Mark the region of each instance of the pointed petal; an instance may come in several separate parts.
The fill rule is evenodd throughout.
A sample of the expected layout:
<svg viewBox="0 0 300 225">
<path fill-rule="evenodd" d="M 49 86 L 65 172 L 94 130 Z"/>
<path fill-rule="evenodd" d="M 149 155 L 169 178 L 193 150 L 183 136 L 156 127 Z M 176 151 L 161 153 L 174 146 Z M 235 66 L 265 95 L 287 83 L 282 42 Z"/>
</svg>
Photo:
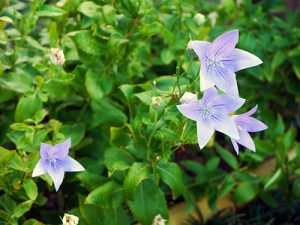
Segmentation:
<svg viewBox="0 0 300 225">
<path fill-rule="evenodd" d="M 258 57 L 246 51 L 239 49 L 234 49 L 233 51 L 222 57 L 222 63 L 227 67 L 231 68 L 231 70 L 235 72 L 243 69 L 256 66 L 262 63 L 263 63 Z"/>
<path fill-rule="evenodd" d="M 220 57 L 232 51 L 235 47 L 238 41 L 239 35 L 239 34 L 238 30 L 233 30 L 223 34 L 217 38 L 213 41 L 213 47 L 214 55 Z"/>
<path fill-rule="evenodd" d="M 205 41 L 189 41 L 188 45 L 188 49 L 193 49 L 199 58 L 201 59 L 205 53 L 206 49 L 209 49 L 212 45 L 212 43 Z"/>
<path fill-rule="evenodd" d="M 217 92 L 216 88 L 212 87 L 213 88 L 210 88 L 206 90 L 203 92 L 203 96 L 201 100 L 200 100 L 203 104 L 207 104 L 211 101 L 216 97 L 218 96 L 218 92 Z"/>
<path fill-rule="evenodd" d="M 231 141 L 233 145 L 235 152 L 236 150 L 237 156 L 239 153 L 239 147 L 237 143 L 234 139 L 230 138 Z"/>
<path fill-rule="evenodd" d="M 178 109 L 183 115 L 192 120 L 197 120 L 197 119 L 199 116 L 199 102 L 196 102 L 194 103 L 178 105 L 177 106 Z"/>
<path fill-rule="evenodd" d="M 59 188 L 62 183 L 62 182 L 64 178 L 64 172 L 63 168 L 60 163 L 57 162 L 55 166 L 55 167 L 48 165 L 47 169 L 47 173 L 51 178 L 54 184 L 56 190 L 57 192 Z"/>
<path fill-rule="evenodd" d="M 252 109 L 247 112 L 243 114 L 238 115 L 240 116 L 250 116 L 254 114 L 257 110 L 258 106 L 256 104 L 256 106 L 252 108 Z"/>
<path fill-rule="evenodd" d="M 71 147 L 71 138 L 69 138 L 62 143 L 55 145 L 54 148 L 55 149 L 54 152 L 55 158 L 59 159 L 63 159 L 64 158 L 68 155 L 70 147 Z"/>
<path fill-rule="evenodd" d="M 33 177 L 39 176 L 46 173 L 45 166 L 45 165 L 42 159 L 40 159 L 36 165 L 33 171 L 32 176 Z"/>
<path fill-rule="evenodd" d="M 185 92 L 183 96 L 181 97 L 180 102 L 182 104 L 187 104 L 192 103 L 198 101 L 198 97 L 197 94 L 196 94 L 189 92 Z"/>
<path fill-rule="evenodd" d="M 214 129 L 229 136 L 230 137 L 235 139 L 239 139 L 239 136 L 238 131 L 236 125 L 230 116 L 222 114 L 221 114 L 216 117 L 217 119 L 212 122 Z"/>
<path fill-rule="evenodd" d="M 227 113 L 230 113 L 235 111 L 241 107 L 245 102 L 245 99 L 230 95 L 224 94 L 222 94 L 214 98 L 211 104 L 212 104 L 213 108 L 217 109 L 222 108 L 226 109 Z"/>
<path fill-rule="evenodd" d="M 256 151 L 254 142 L 253 141 L 251 137 L 248 132 L 242 129 L 239 129 L 239 134 L 240 138 L 237 140 L 235 141 L 238 143 L 255 152 Z"/>
<path fill-rule="evenodd" d="M 246 131 L 251 132 L 258 132 L 264 130 L 268 128 L 264 123 L 252 117 L 244 116 L 236 116 L 234 119 L 235 123 L 239 126 Z"/>
<path fill-rule="evenodd" d="M 218 88 L 226 93 L 237 96 L 239 95 L 238 90 L 237 82 L 235 73 L 229 69 L 225 67 L 221 67 L 219 66 L 214 69 L 211 69 L 211 78 L 214 83 Z"/>
<path fill-rule="evenodd" d="M 48 154 L 51 150 L 52 152 L 53 146 L 45 143 L 41 143 L 40 146 L 40 155 L 42 159 L 46 159 L 48 158 Z"/>
<path fill-rule="evenodd" d="M 198 143 L 201 150 L 209 141 L 214 132 L 214 128 L 205 123 L 201 120 L 198 120 L 197 123 L 197 131 Z"/>
<path fill-rule="evenodd" d="M 203 91 L 204 91 L 214 86 L 215 85 L 214 81 L 213 81 L 211 76 L 207 70 L 206 66 L 203 64 L 205 63 L 201 64 L 200 73 L 200 90 Z"/>
<path fill-rule="evenodd" d="M 83 171 L 85 170 L 83 166 L 78 162 L 74 159 L 69 156 L 67 156 L 63 161 L 63 168 L 65 172 L 70 172 Z"/>
</svg>

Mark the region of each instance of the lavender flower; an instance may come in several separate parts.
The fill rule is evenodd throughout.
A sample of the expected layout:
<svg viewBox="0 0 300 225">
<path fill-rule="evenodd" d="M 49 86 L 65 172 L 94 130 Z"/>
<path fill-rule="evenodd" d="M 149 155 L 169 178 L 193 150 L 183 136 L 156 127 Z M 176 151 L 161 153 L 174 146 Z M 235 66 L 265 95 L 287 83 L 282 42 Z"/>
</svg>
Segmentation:
<svg viewBox="0 0 300 225">
<path fill-rule="evenodd" d="M 207 144 L 213 134 L 215 130 L 223 133 L 235 139 L 239 139 L 239 136 L 237 128 L 233 120 L 229 115 L 230 112 L 233 112 L 239 108 L 244 104 L 245 100 L 241 98 L 235 96 L 231 96 L 226 94 L 218 94 L 215 88 L 211 88 L 205 91 L 202 99 L 196 101 L 192 98 L 189 97 L 192 95 L 184 95 L 186 99 L 181 99 L 182 104 L 177 106 L 178 110 L 185 116 L 197 122 L 197 129 L 198 143 L 201 149 Z"/>
<path fill-rule="evenodd" d="M 257 109 L 256 105 L 254 108 L 249 111 L 245 113 L 240 115 L 236 115 L 232 116 L 233 119 L 237 127 L 240 138 L 238 140 L 234 138 L 231 138 L 231 141 L 237 154 L 239 154 L 239 148 L 238 144 L 242 145 L 248 148 L 253 151 L 256 151 L 255 146 L 253 141 L 251 137 L 248 132 L 256 132 L 264 130 L 268 128 L 265 124 L 258 120 L 250 116 L 255 113 Z"/>
<path fill-rule="evenodd" d="M 58 144 L 54 146 L 47 144 L 41 142 L 40 149 L 40 154 L 41 158 L 38 162 L 33 171 L 32 177 L 39 176 L 43 174 L 48 174 L 53 181 L 57 192 L 63 180 L 65 172 L 70 172 L 83 171 L 84 169 L 82 165 L 68 155 L 71 144 L 71 140 L 70 138 L 62 143 Z"/>
<path fill-rule="evenodd" d="M 238 30 L 234 30 L 227 32 L 215 39 L 212 43 L 204 41 L 190 41 L 188 44 L 188 48 L 193 49 L 196 53 L 200 59 L 201 63 L 200 76 L 200 87 L 201 91 L 207 90 L 207 89 L 216 85 L 218 88 L 226 93 L 238 96 L 238 90 L 235 72 L 236 72 L 245 68 L 256 66 L 262 63 L 260 59 L 254 55 L 246 51 L 239 49 L 235 48 L 238 41 Z"/>
</svg>

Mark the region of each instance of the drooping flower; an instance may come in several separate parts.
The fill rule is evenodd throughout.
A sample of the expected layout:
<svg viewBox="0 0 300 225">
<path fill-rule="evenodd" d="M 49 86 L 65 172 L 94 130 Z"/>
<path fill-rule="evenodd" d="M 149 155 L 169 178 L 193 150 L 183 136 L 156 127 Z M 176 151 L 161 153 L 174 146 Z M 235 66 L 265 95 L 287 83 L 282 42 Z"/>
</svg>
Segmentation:
<svg viewBox="0 0 300 225">
<path fill-rule="evenodd" d="M 79 218 L 76 216 L 69 214 L 65 213 L 63 219 L 62 218 L 63 225 L 78 225 L 79 221 Z"/>
<path fill-rule="evenodd" d="M 35 167 L 33 171 L 32 177 L 39 176 L 43 174 L 48 174 L 53 181 L 57 192 L 63 180 L 65 172 L 75 172 L 84 170 L 83 166 L 78 162 L 69 156 L 68 157 L 69 150 L 71 146 L 71 140 L 70 138 L 62 143 L 58 144 L 54 146 L 47 144 L 41 142 L 40 149 L 40 159 Z"/>
<path fill-rule="evenodd" d="M 65 59 L 64 55 L 63 50 L 61 50 L 58 48 L 51 48 L 51 52 L 50 57 L 52 63 L 56 65 L 63 65 L 65 61 Z"/>
<path fill-rule="evenodd" d="M 250 116 L 252 115 L 256 112 L 257 108 L 257 106 L 256 106 L 249 111 L 245 113 L 240 115 L 236 115 L 232 116 L 233 119 L 237 127 L 240 138 L 238 140 L 234 138 L 231 138 L 231 141 L 237 154 L 239 154 L 239 148 L 238 144 L 242 145 L 253 151 L 256 151 L 254 142 L 249 134 L 249 132 L 258 132 L 264 130 L 268 128 L 264 123 Z"/>
<path fill-rule="evenodd" d="M 243 105 L 245 101 L 244 99 L 226 94 L 218 94 L 216 89 L 213 87 L 204 92 L 203 98 L 199 100 L 195 101 L 191 99 L 193 101 L 186 101 L 182 104 L 177 106 L 178 110 L 185 116 L 190 119 L 196 121 L 197 125 L 197 131 L 198 143 L 201 149 L 207 144 L 213 134 L 215 130 L 224 133 L 232 138 L 239 139 L 239 135 L 235 124 L 233 120 L 229 115 L 229 113 L 233 112 L 239 108 Z"/>
<path fill-rule="evenodd" d="M 163 218 L 159 213 L 158 215 L 156 215 L 153 221 L 152 225 L 165 225 L 167 220 Z"/>
<path fill-rule="evenodd" d="M 211 43 L 206 41 L 190 41 L 188 44 L 188 48 L 193 49 L 196 53 L 200 59 L 201 63 L 200 76 L 200 87 L 201 91 L 207 90 L 207 89 L 216 85 L 218 88 L 226 93 L 238 96 L 238 90 L 235 72 L 250 67 L 257 66 L 263 62 L 256 56 L 246 51 L 239 49 L 235 48 L 238 41 L 238 37 L 239 35 L 238 30 L 233 30 L 223 34 L 217 38 Z"/>
</svg>

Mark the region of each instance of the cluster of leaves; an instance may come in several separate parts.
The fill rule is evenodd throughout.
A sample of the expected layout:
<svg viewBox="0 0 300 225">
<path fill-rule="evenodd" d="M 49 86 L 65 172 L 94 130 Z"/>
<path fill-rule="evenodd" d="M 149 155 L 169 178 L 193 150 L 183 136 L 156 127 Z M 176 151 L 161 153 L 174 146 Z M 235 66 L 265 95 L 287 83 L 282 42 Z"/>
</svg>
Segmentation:
<svg viewBox="0 0 300 225">
<path fill-rule="evenodd" d="M 248 203 L 259 194 L 265 201 L 274 202 L 269 190 L 282 187 L 287 195 L 299 197 L 300 171 L 300 146 L 297 140 L 300 124 L 299 112 L 300 94 L 300 46 L 299 13 L 286 10 L 282 4 L 254 4 L 247 0 L 239 6 L 233 0 L 211 1 L 144 1 L 140 0 L 98 1 L 65 0 L 60 2 L 39 0 L 29 2 L 13 0 L 0 2 L 0 110 L 0 223 L 29 225 L 46 223 L 59 224 L 59 216 L 67 211 L 79 217 L 81 224 L 125 225 L 137 220 L 144 225 L 151 224 L 155 215 L 160 214 L 168 220 L 168 207 L 177 199 L 187 201 L 190 211 L 198 199 L 207 197 L 211 208 L 216 209 L 216 200 L 231 192 L 236 203 Z M 200 152 L 197 145 L 195 125 L 182 116 L 176 109 L 180 96 L 186 91 L 199 90 L 199 62 L 186 48 L 189 39 L 205 40 L 231 29 L 239 29 L 241 33 L 239 47 L 257 55 L 264 61 L 264 65 L 238 74 L 241 97 L 248 99 L 249 108 L 258 102 L 261 109 L 257 116 L 271 128 L 255 140 L 257 151 L 256 155 L 246 151 L 236 158 L 228 141 L 221 138 L 218 144 L 213 139 L 205 150 Z M 57 143 L 69 137 L 73 138 L 71 155 L 86 168 L 85 172 L 67 175 L 59 193 L 54 192 L 51 180 L 45 175 L 40 178 L 31 178 L 32 171 L 39 158 L 39 146 L 42 141 Z M 269 176 L 257 176 L 250 171 L 272 156 L 276 156 L 277 170 Z M 58 47 L 64 50 L 66 62 L 62 67 L 50 64 L 49 51 L 50 47 Z M 207 14 L 214 11 L 219 15 L 216 26 L 212 26 Z M 207 16 L 203 25 L 193 17 L 200 12 Z M 160 97 L 162 101 L 158 104 L 153 104 L 152 97 Z"/>
</svg>

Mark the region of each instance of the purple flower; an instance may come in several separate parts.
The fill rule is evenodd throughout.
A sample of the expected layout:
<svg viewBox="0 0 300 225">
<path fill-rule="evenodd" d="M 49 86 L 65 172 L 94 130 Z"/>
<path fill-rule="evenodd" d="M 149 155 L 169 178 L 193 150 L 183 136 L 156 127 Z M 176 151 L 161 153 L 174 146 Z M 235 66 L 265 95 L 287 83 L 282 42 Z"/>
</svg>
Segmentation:
<svg viewBox="0 0 300 225">
<path fill-rule="evenodd" d="M 71 144 L 71 140 L 70 138 L 62 143 L 58 144 L 54 146 L 47 144 L 41 142 L 40 151 L 40 155 L 41 159 L 38 162 L 33 171 L 32 177 L 39 176 L 43 174 L 47 174 L 50 176 L 54 183 L 57 192 L 63 180 L 65 172 L 70 172 L 83 171 L 84 169 L 82 165 L 68 155 Z"/>
<path fill-rule="evenodd" d="M 255 113 L 257 109 L 256 105 L 254 108 L 249 111 L 245 113 L 240 115 L 236 115 L 232 116 L 233 119 L 237 127 L 240 138 L 238 140 L 234 138 L 231 138 L 231 141 L 237 154 L 239 154 L 239 148 L 238 144 L 242 145 L 248 148 L 253 151 L 256 151 L 255 146 L 253 141 L 250 135 L 249 136 L 249 132 L 256 132 L 264 130 L 268 128 L 265 124 L 258 120 L 250 116 Z"/>
<path fill-rule="evenodd" d="M 215 39 L 212 43 L 204 41 L 191 41 L 188 43 L 188 47 L 194 50 L 200 59 L 201 63 L 200 76 L 200 87 L 201 91 L 207 90 L 207 89 L 216 85 L 218 88 L 226 93 L 236 95 L 238 96 L 238 90 L 235 72 L 236 72 L 245 68 L 256 66 L 262 63 L 260 59 L 254 55 L 246 51 L 239 49 L 235 48 L 238 41 L 238 30 L 234 30 L 227 32 Z"/>
<path fill-rule="evenodd" d="M 195 101 L 193 98 L 180 99 L 183 104 L 177 106 L 178 110 L 185 116 L 197 122 L 197 129 L 198 143 L 201 149 L 207 144 L 213 134 L 215 130 L 224 133 L 232 138 L 239 139 L 239 136 L 237 128 L 233 120 L 229 115 L 230 112 L 233 112 L 239 108 L 244 104 L 245 100 L 238 97 L 225 94 L 218 94 L 214 87 L 204 91 L 203 99 Z"/>
</svg>

